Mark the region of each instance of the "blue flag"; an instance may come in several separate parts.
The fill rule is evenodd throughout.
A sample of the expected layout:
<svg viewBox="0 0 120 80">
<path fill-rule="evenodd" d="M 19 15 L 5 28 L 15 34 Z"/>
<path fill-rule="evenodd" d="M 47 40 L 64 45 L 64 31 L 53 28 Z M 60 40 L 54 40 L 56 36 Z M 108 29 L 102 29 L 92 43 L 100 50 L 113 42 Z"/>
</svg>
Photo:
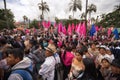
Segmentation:
<svg viewBox="0 0 120 80">
<path fill-rule="evenodd" d="M 96 33 L 95 25 L 93 24 L 90 30 L 90 36 L 94 36 L 95 31 Z"/>
<path fill-rule="evenodd" d="M 115 34 L 115 39 L 119 39 L 119 34 L 117 28 L 115 28 L 113 32 L 114 36 Z"/>
</svg>

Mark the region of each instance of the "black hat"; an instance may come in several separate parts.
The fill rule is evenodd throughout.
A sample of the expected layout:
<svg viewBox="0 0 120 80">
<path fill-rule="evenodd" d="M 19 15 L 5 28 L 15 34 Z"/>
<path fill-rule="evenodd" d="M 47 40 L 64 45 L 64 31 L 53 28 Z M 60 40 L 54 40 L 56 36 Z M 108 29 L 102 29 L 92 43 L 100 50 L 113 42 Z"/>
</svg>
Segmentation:
<svg viewBox="0 0 120 80">
<path fill-rule="evenodd" d="M 4 44 L 3 45 L 7 43 L 6 39 L 3 37 L 1 37 L 0 40 L 0 44 Z"/>
<path fill-rule="evenodd" d="M 120 68 L 120 60 L 118 59 L 114 59 L 111 64 L 113 66 Z"/>
</svg>

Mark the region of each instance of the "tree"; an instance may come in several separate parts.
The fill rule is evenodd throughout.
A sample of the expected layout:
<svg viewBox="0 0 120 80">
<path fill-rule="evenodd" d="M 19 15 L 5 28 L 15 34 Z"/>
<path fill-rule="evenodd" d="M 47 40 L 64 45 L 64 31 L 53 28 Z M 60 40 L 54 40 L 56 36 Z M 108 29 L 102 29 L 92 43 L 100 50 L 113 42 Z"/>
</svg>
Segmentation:
<svg viewBox="0 0 120 80">
<path fill-rule="evenodd" d="M 34 28 L 32 27 L 37 28 L 38 28 L 38 22 L 35 18 L 30 24 L 30 28 Z"/>
<path fill-rule="evenodd" d="M 6 10 L 4 10 L 6 21 L 6 27 L 9 28 L 8 18 L 7 20 L 8 17 L 7 16 L 7 11 L 6 4 L 6 0 L 3 0 L 4 4 L 4 9 Z"/>
<path fill-rule="evenodd" d="M 28 20 L 28 17 L 24 15 L 23 18 L 25 24 Z"/>
<path fill-rule="evenodd" d="M 120 4 L 115 6 L 115 10 L 120 10 Z"/>
<path fill-rule="evenodd" d="M 114 9 L 113 12 L 106 14 L 104 18 L 98 23 L 98 25 L 102 25 L 104 27 L 111 27 L 109 26 L 114 25 L 116 27 L 120 27 L 120 16 L 119 18 L 120 14 L 120 11 L 118 7 L 115 11 Z M 118 6 L 119 6 L 119 5 L 118 4 Z M 116 7 L 116 6 L 115 5 L 115 7 Z"/>
<path fill-rule="evenodd" d="M 91 20 L 91 24 L 94 24 L 96 21 L 94 17 L 92 17 Z"/>
<path fill-rule="evenodd" d="M 96 5 L 92 4 L 90 5 L 89 5 L 87 9 L 87 13 L 89 13 L 89 17 L 91 20 L 91 14 L 92 12 L 96 12 L 97 10 L 97 9 Z"/>
<path fill-rule="evenodd" d="M 3 9 L 0 9 L 0 29 L 7 28 L 8 28 L 8 24 L 6 24 L 6 21 L 10 22 L 9 23 L 9 28 L 14 28 L 15 27 L 14 24 L 14 16 L 10 9 L 5 9 L 7 10 Z M 6 10 L 7 14 L 5 12 Z M 7 15 L 7 19 L 6 17 Z"/>
<path fill-rule="evenodd" d="M 49 12 L 50 11 L 49 7 L 46 2 L 43 2 L 43 0 L 41 0 L 41 3 L 38 3 L 39 10 L 43 12 L 42 13 L 40 16 L 41 20 L 45 19 L 44 18 L 44 12 Z"/>
<path fill-rule="evenodd" d="M 105 18 L 106 14 L 101 14 L 100 16 L 103 20 Z"/>
<path fill-rule="evenodd" d="M 82 9 L 82 7 L 81 0 L 71 0 L 71 2 L 69 4 L 69 11 L 73 11 L 73 18 L 74 16 L 74 12 L 78 11 L 77 10 L 77 9 L 81 11 Z"/>
<path fill-rule="evenodd" d="M 81 19 L 84 20 L 85 19 L 85 15 L 84 11 L 81 15 Z"/>
</svg>

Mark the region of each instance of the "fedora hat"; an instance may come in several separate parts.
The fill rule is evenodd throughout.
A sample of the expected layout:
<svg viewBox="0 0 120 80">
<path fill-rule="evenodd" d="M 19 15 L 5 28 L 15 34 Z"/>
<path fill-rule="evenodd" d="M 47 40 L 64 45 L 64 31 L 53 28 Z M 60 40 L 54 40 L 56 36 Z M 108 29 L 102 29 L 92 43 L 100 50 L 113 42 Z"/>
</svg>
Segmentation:
<svg viewBox="0 0 120 80">
<path fill-rule="evenodd" d="M 45 48 L 45 49 L 53 53 L 55 53 L 57 51 L 55 45 L 54 44 L 50 44 L 46 47 Z"/>
</svg>

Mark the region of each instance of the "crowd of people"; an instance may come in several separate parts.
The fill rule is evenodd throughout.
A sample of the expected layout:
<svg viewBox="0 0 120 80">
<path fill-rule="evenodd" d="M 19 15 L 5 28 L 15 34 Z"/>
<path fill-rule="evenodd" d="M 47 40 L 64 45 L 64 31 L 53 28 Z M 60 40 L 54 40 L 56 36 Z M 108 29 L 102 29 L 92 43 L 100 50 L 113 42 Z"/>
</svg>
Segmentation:
<svg viewBox="0 0 120 80">
<path fill-rule="evenodd" d="M 26 31 L 22 31 L 16 30 L 17 31 L 11 30 L 2 30 L 0 33 L 0 80 L 120 80 L 120 43 L 119 39 L 117 40 L 113 39 L 113 36 L 112 36 L 108 38 L 105 33 L 101 33 L 95 38 L 97 39 L 92 39 L 92 38 L 88 36 L 84 39 L 79 39 L 78 33 L 74 33 L 70 36 L 62 36 L 55 31 L 39 29 L 37 30 L 30 30 L 29 34 L 24 32 Z"/>
</svg>

